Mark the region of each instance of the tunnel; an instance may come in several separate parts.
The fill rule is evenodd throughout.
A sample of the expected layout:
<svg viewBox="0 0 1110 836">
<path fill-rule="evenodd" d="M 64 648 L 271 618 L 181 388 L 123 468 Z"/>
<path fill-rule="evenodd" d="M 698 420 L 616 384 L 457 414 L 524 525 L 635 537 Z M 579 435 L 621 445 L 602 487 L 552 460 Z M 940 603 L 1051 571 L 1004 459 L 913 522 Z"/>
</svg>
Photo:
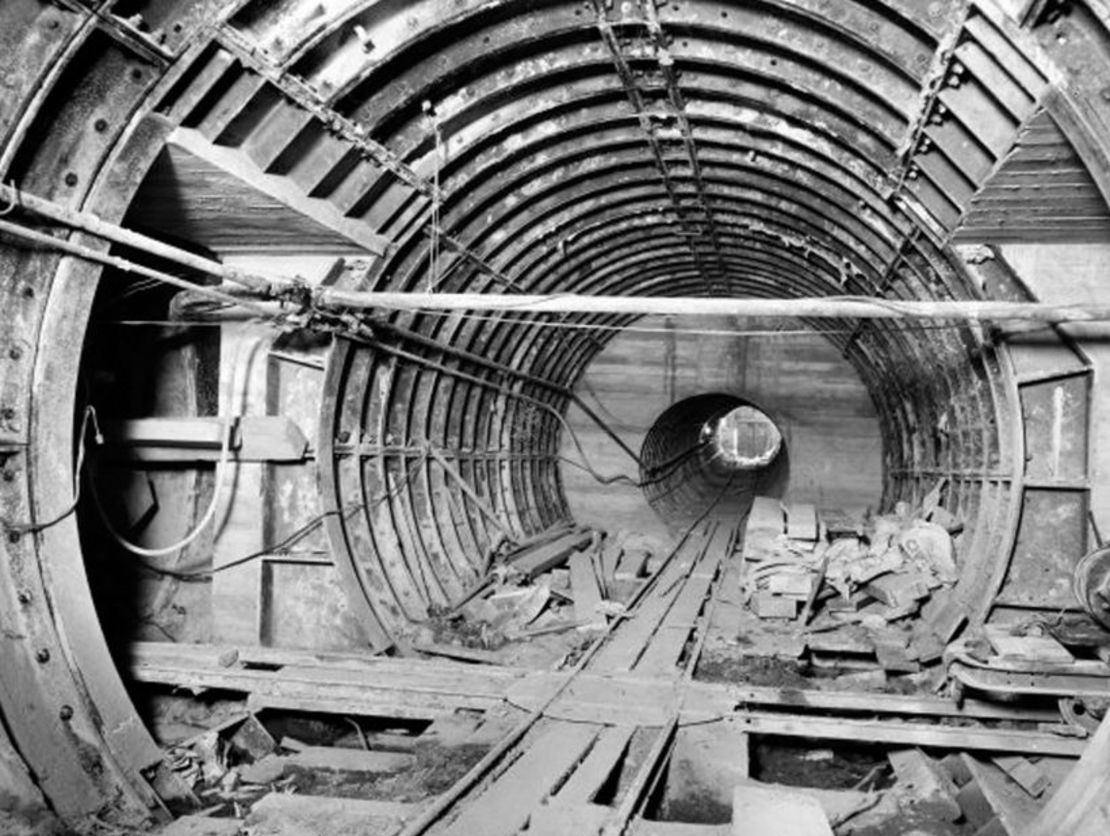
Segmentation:
<svg viewBox="0 0 1110 836">
<path fill-rule="evenodd" d="M 1105 384 L 1110 217 L 1110 8 L 1101 0 L 620 0 L 375 0 L 8 0 L 0 6 L 0 341 L 0 509 L 0 812 L 150 829 L 197 803 L 151 730 L 153 692 L 134 681 L 149 652 L 216 646 L 372 656 L 388 681 L 434 622 L 488 581 L 492 564 L 550 532 L 623 531 L 672 554 L 704 520 L 743 527 L 757 497 L 842 511 L 865 520 L 926 504 L 961 522 L 953 541 L 958 576 L 915 615 L 912 641 L 940 648 L 989 626 L 1084 611 L 1072 590 L 1074 568 L 1110 528 L 1110 461 L 1101 438 L 1110 406 Z M 1110 730 L 1093 728 L 1083 759 L 1027 833 L 1104 833 Z M 316 704 L 310 691 L 272 708 Z M 185 677 L 178 691 L 220 690 Z"/>
</svg>

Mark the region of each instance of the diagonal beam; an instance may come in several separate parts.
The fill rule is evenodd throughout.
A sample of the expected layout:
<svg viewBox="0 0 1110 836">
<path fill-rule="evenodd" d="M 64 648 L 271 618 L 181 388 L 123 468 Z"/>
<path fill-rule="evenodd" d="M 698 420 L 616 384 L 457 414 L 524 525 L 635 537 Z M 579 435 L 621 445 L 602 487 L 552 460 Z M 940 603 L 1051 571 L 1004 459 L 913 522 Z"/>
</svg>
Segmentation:
<svg viewBox="0 0 1110 836">
<path fill-rule="evenodd" d="M 313 222 L 345 238 L 366 251 L 379 256 L 388 252 L 390 241 L 387 237 L 373 231 L 367 224 L 347 217 L 332 203 L 307 196 L 298 186 L 286 177 L 265 172 L 243 151 L 232 147 L 216 145 L 194 129 L 178 127 L 167 138 L 168 143 L 225 172 L 259 193 L 280 203 Z"/>
<path fill-rule="evenodd" d="M 366 157 L 393 175 L 425 198 L 442 204 L 446 196 L 439 186 L 418 173 L 391 150 L 371 138 L 362 126 L 339 113 L 322 101 L 318 93 L 303 80 L 287 72 L 280 66 L 270 60 L 247 39 L 227 23 L 216 26 L 216 41 L 246 67 L 266 79 L 291 101 L 326 125 L 331 132 L 344 140 Z M 516 286 L 516 281 L 495 268 L 478 253 L 461 241 L 453 237 L 441 226 L 428 222 L 426 228 L 433 231 L 446 243 L 473 263 L 478 269 L 509 289 Z"/>
</svg>

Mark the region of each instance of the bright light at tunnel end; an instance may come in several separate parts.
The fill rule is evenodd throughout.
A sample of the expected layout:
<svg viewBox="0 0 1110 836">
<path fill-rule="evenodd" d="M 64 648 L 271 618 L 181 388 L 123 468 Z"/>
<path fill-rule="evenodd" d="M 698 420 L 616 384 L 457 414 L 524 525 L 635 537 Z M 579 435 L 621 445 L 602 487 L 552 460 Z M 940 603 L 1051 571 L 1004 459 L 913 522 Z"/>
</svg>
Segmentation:
<svg viewBox="0 0 1110 836">
<path fill-rule="evenodd" d="M 707 421 L 702 428 L 702 438 L 713 446 L 715 458 L 736 470 L 748 470 L 761 468 L 770 464 L 781 451 L 783 440 L 781 433 L 770 417 L 756 407 L 749 405 L 742 405 Z"/>
</svg>

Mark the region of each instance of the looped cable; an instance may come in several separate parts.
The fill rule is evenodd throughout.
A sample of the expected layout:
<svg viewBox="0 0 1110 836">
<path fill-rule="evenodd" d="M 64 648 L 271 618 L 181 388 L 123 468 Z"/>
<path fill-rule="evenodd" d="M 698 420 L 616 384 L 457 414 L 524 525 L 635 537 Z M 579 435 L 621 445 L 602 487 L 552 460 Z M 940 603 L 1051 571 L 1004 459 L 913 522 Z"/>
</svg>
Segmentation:
<svg viewBox="0 0 1110 836">
<path fill-rule="evenodd" d="M 12 196 L 9 205 L 0 210 L 0 218 L 9 214 L 19 205 L 19 193 L 14 181 L 15 180 L 9 180 L 6 185 L 11 191 Z"/>
</svg>

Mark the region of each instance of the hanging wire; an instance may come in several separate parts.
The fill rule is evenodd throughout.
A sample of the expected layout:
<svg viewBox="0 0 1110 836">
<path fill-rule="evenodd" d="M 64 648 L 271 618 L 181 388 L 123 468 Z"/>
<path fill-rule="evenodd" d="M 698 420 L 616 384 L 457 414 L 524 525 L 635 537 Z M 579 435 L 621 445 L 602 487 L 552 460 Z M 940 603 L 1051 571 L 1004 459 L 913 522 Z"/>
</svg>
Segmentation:
<svg viewBox="0 0 1110 836">
<path fill-rule="evenodd" d="M 8 205 L 2 209 L 0 209 L 0 217 L 10 214 L 16 207 L 19 203 L 18 198 L 19 193 L 14 180 L 10 180 L 5 184 L 11 191 L 12 196 Z"/>
<path fill-rule="evenodd" d="M 86 440 L 89 428 L 93 427 L 95 434 L 95 439 L 98 444 L 104 441 L 97 421 L 96 410 L 89 404 L 84 411 L 78 435 L 78 447 L 74 471 L 73 488 L 73 500 L 67 508 L 55 517 L 45 523 L 32 523 L 18 524 L 4 521 L 3 526 L 8 532 L 17 534 L 36 533 L 54 526 L 72 514 L 76 509 L 79 503 L 81 495 L 81 475 L 86 457 Z"/>
<path fill-rule="evenodd" d="M 234 419 L 234 406 L 232 402 L 235 392 L 239 390 L 236 385 L 242 352 L 248 329 L 245 325 L 240 332 L 231 366 L 228 395 L 228 408 L 221 423 L 221 440 L 220 455 L 215 468 L 215 487 L 209 504 L 201 518 L 192 531 L 171 545 L 153 548 L 144 547 L 132 542 L 117 530 L 104 507 L 94 479 L 90 480 L 92 495 L 97 512 L 105 528 L 114 541 L 128 552 L 143 557 L 164 557 L 179 551 L 197 539 L 200 535 L 214 520 L 222 498 L 230 459 L 231 437 Z"/>
</svg>

